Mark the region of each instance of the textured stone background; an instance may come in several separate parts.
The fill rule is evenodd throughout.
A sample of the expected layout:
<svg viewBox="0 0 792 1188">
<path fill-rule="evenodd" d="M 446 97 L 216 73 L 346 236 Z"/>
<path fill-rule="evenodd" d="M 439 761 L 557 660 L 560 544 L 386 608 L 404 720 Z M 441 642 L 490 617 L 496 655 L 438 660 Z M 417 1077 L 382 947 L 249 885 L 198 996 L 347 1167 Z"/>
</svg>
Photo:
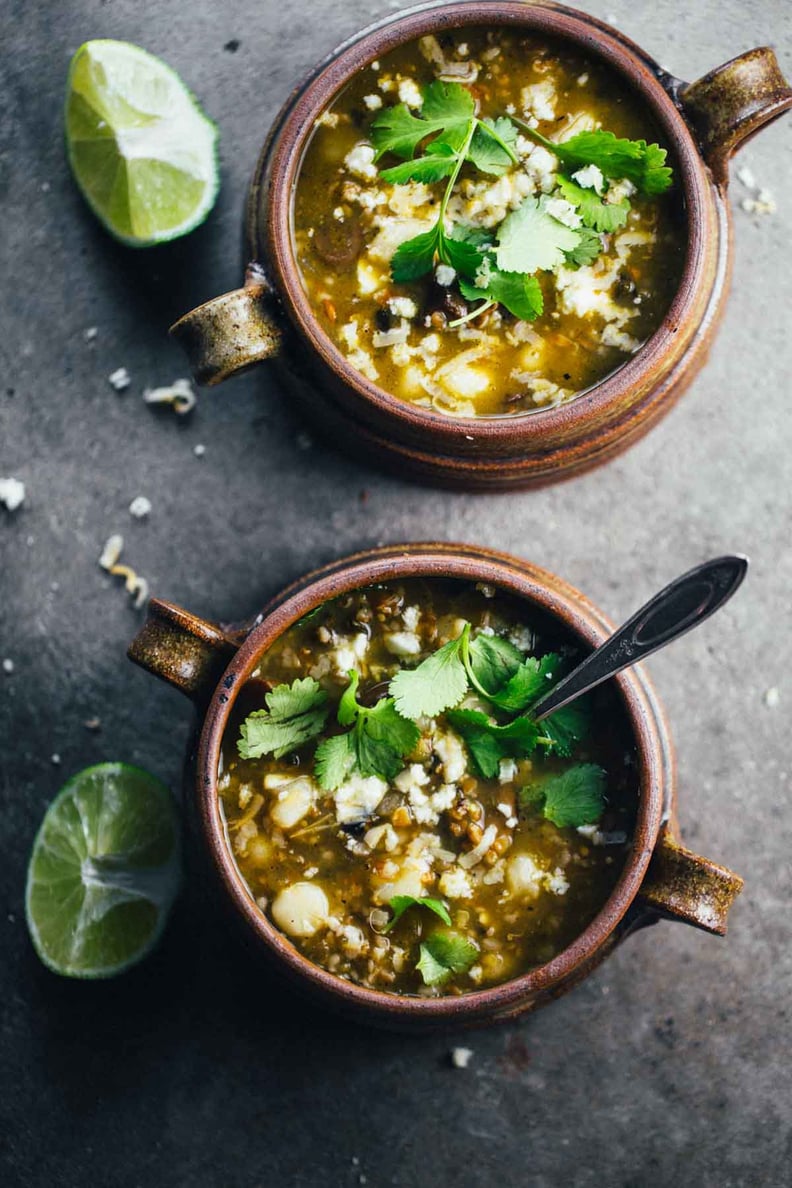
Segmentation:
<svg viewBox="0 0 792 1188">
<path fill-rule="evenodd" d="M 672 417 L 623 459 L 581 480 L 535 494 L 480 498 L 429 492 L 381 476 L 322 447 L 299 448 L 299 428 L 265 370 L 206 395 L 186 422 L 145 407 L 140 392 L 184 373 L 184 363 L 164 332 L 173 316 L 240 281 L 239 218 L 246 182 L 269 122 L 297 77 L 339 40 L 394 6 L 379 2 L 210 0 L 5 0 L 0 115 L 3 305 L 0 473 L 25 480 L 29 497 L 15 515 L 0 510 L 0 653 L 16 666 L 0 685 L 3 756 L 1 837 L 0 1164 L 5 1185 L 197 1186 L 520 1185 L 728 1186 L 788 1183 L 791 1146 L 789 879 L 790 531 L 788 427 L 792 212 L 787 196 L 792 120 L 768 129 L 740 157 L 778 197 L 779 213 L 764 219 L 735 210 L 736 264 L 732 300 L 709 366 Z M 739 870 L 748 882 L 724 942 L 667 923 L 635 936 L 575 994 L 520 1025 L 473 1035 L 474 1061 L 465 1073 L 448 1067 L 452 1038 L 411 1039 L 361 1032 L 293 1002 L 265 981 L 188 893 L 158 953 L 139 970 L 112 984 L 60 982 L 40 967 L 28 944 L 22 908 L 25 863 L 41 814 L 67 774 L 103 758 L 138 761 L 177 787 L 191 707 L 124 661 L 124 649 L 141 618 L 96 563 L 107 535 L 121 531 L 129 559 L 159 593 L 208 616 L 241 617 L 305 569 L 367 544 L 411 538 L 469 539 L 511 550 L 566 575 L 617 619 L 686 566 L 724 549 L 749 551 L 754 565 L 744 591 L 716 620 L 649 663 L 673 723 L 679 752 L 682 820 L 687 841 Z M 68 176 L 61 141 L 61 99 L 68 59 L 82 40 L 101 36 L 131 39 L 168 58 L 222 129 L 223 193 L 206 227 L 176 246 L 135 255 L 113 244 L 87 213 Z M 589 0 L 582 6 L 616 23 L 679 76 L 692 78 L 754 44 L 771 43 L 792 71 L 792 8 L 786 0 Z M 121 365 L 132 374 L 132 389 L 116 396 L 105 377 Z M 153 501 L 150 519 L 134 523 L 126 509 L 138 493 Z M 764 703 L 769 687 L 781 691 L 777 709 Z"/>
</svg>

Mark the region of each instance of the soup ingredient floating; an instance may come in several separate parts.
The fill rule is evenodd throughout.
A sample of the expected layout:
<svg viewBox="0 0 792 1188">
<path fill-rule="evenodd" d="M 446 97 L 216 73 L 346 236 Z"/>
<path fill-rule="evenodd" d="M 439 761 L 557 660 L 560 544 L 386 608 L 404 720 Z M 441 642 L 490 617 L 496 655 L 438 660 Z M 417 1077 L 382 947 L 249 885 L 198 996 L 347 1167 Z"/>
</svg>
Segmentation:
<svg viewBox="0 0 792 1188">
<path fill-rule="evenodd" d="M 537 724 L 530 710 L 572 665 L 569 641 L 542 634 L 523 620 L 524 607 L 493 591 L 445 581 L 413 582 L 362 590 L 331 603 L 285 633 L 271 648 L 244 689 L 224 740 L 219 784 L 233 853 L 257 903 L 311 960 L 352 981 L 402 994 L 459 994 L 497 983 L 551 959 L 585 927 L 607 897 L 624 860 L 637 800 L 633 747 L 612 692 L 600 690 L 589 703 L 567 706 Z"/>
<path fill-rule="evenodd" d="M 353 82 L 320 120 L 302 166 L 295 202 L 295 232 L 304 281 L 319 318 L 350 362 L 367 378 L 415 404 L 457 416 L 517 413 L 562 403 L 599 380 L 634 353 L 658 325 L 669 304 L 681 270 L 683 247 L 666 150 L 654 142 L 654 120 L 603 66 L 508 31 L 463 30 L 439 42 L 432 36 L 392 52 Z"/>
<path fill-rule="evenodd" d="M 27 922 L 33 944 L 43 963 L 56 973 L 75 978 L 108 978 L 133 966 L 150 952 L 162 933 L 180 882 L 179 828 L 170 792 L 158 779 L 135 767 L 118 763 L 104 763 L 79 772 L 63 788 L 48 809 L 34 843 L 28 870 L 26 897 Z"/>
<path fill-rule="evenodd" d="M 95 215 L 116 238 L 133 247 L 153 246 L 185 235 L 204 221 L 214 204 L 220 183 L 216 152 L 218 133 L 176 73 L 162 61 L 131 43 L 109 40 L 93 40 L 80 47 L 72 59 L 68 76 L 65 115 L 67 151 L 74 178 Z"/>
</svg>

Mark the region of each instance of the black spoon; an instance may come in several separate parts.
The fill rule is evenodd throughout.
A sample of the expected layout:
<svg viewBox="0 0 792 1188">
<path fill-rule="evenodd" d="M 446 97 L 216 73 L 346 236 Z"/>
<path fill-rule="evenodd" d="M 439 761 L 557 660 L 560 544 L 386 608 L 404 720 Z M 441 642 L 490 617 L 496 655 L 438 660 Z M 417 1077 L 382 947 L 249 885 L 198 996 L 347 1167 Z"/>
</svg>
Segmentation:
<svg viewBox="0 0 792 1188">
<path fill-rule="evenodd" d="M 682 575 L 659 592 L 608 639 L 532 707 L 531 718 L 541 720 L 619 672 L 658 650 L 704 621 L 726 603 L 741 585 L 749 565 L 748 557 L 740 555 L 728 555 L 705 562 Z"/>
</svg>

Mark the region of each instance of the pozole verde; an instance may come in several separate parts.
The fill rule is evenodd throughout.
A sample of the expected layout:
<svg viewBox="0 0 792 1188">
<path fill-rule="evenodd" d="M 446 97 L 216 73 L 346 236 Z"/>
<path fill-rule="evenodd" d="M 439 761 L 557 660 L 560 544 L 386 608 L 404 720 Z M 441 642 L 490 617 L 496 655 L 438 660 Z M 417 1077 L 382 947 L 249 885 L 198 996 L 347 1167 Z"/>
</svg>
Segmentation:
<svg viewBox="0 0 792 1188">
<path fill-rule="evenodd" d="M 577 658 L 574 643 L 554 625 L 492 587 L 442 579 L 415 579 L 361 589 L 330 602 L 286 631 L 269 649 L 240 693 L 223 741 L 219 788 L 231 852 L 256 904 L 306 957 L 341 977 L 371 988 L 408 995 L 456 995 L 499 983 L 551 960 L 597 915 L 618 879 L 630 846 L 638 795 L 635 748 L 618 696 L 609 688 L 536 724 L 529 708 Z"/>
<path fill-rule="evenodd" d="M 646 106 L 603 64 L 562 43 L 542 42 L 517 30 L 468 28 L 401 46 L 359 72 L 317 122 L 302 163 L 294 201 L 294 237 L 305 289 L 321 326 L 356 370 L 398 398 L 456 417 L 528 412 L 568 401 L 624 363 L 658 327 L 678 285 L 685 247 L 677 190 L 656 123 Z"/>
</svg>

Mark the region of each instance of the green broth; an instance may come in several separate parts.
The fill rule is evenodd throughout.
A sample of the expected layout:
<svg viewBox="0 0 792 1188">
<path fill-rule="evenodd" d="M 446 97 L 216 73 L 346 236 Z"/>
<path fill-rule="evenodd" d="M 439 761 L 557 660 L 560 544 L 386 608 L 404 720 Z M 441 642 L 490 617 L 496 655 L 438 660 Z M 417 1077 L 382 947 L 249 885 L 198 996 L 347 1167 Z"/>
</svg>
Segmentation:
<svg viewBox="0 0 792 1188">
<path fill-rule="evenodd" d="M 324 734 L 335 731 L 334 713 L 350 667 L 360 672 L 361 701 L 373 704 L 402 664 L 410 668 L 458 633 L 462 620 L 474 631 L 507 635 L 526 653 L 564 652 L 572 663 L 575 648 L 554 627 L 513 598 L 462 582 L 434 579 L 407 581 L 368 588 L 339 598 L 285 632 L 265 655 L 238 697 L 223 743 L 219 786 L 231 850 L 253 898 L 307 958 L 344 978 L 368 987 L 400 994 L 460 994 L 507 980 L 549 961 L 572 942 L 600 910 L 619 877 L 630 844 L 638 793 L 635 748 L 616 694 L 605 687 L 595 694 L 591 732 L 572 760 L 542 756 L 502 764 L 497 780 L 477 776 L 463 745 L 441 713 L 433 722 L 420 721 L 421 739 L 399 774 L 360 808 L 360 788 L 352 781 L 333 795 L 324 793 L 313 777 L 314 741 L 282 758 L 241 759 L 236 748 L 240 725 L 273 685 L 313 675 L 327 691 L 332 711 Z M 517 790 L 526 783 L 569 768 L 573 761 L 599 763 L 607 775 L 607 808 L 597 827 L 583 831 L 555 826 L 540 813 L 518 809 Z M 425 986 L 417 967 L 421 943 L 441 922 L 426 910 L 410 909 L 385 936 L 390 899 L 399 894 L 437 897 L 447 906 L 454 930 L 476 946 L 475 964 L 435 986 Z M 483 837 L 493 837 L 484 855 L 466 868 Z M 282 911 L 297 884 L 298 911 Z"/>
<path fill-rule="evenodd" d="M 545 311 L 535 322 L 519 322 L 499 305 L 461 326 L 448 324 L 476 306 L 462 299 L 455 282 L 439 283 L 442 271 L 410 283 L 393 283 L 388 268 L 395 244 L 419 232 L 435 217 L 444 185 L 387 185 L 363 150 L 375 112 L 410 96 L 442 74 L 436 49 L 449 69 L 470 70 L 469 86 L 483 118 L 535 111 L 538 129 L 552 139 L 597 126 L 629 138 L 663 142 L 647 107 L 601 63 L 559 44 L 543 43 L 508 30 L 465 29 L 447 34 L 427 52 L 426 41 L 401 46 L 357 74 L 319 121 L 304 156 L 294 199 L 294 235 L 304 286 L 322 328 L 359 371 L 395 396 L 453 416 L 499 415 L 531 411 L 570 400 L 623 364 L 660 325 L 679 283 L 685 243 L 678 184 L 666 195 L 650 198 L 634 197 L 626 226 L 604 239 L 604 253 L 588 267 L 540 273 Z M 448 209 L 461 224 L 492 227 L 527 195 L 551 192 L 557 163 L 547 151 L 528 144 L 513 171 L 502 178 L 487 177 L 466 165 Z"/>
</svg>

